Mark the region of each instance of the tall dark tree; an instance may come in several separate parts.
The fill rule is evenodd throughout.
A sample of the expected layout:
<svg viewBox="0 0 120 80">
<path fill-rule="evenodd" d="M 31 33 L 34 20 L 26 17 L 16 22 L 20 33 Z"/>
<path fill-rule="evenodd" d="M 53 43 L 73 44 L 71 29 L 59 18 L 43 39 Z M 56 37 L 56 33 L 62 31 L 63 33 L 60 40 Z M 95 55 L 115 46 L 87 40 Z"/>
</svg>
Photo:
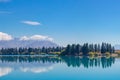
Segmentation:
<svg viewBox="0 0 120 80">
<path fill-rule="evenodd" d="M 88 43 L 85 43 L 82 48 L 82 51 L 83 55 L 88 55 L 89 52 Z"/>
<path fill-rule="evenodd" d="M 65 52 L 66 54 L 71 55 L 71 46 L 69 45 L 67 45 Z"/>
<path fill-rule="evenodd" d="M 104 43 L 102 43 L 101 48 L 101 52 L 103 55 L 106 51 L 106 44 Z"/>
<path fill-rule="evenodd" d="M 76 55 L 79 55 L 81 51 L 81 47 L 78 43 L 76 46 Z"/>
<path fill-rule="evenodd" d="M 77 53 L 76 50 L 76 45 L 74 44 L 72 44 L 71 49 L 71 55 L 75 55 Z"/>
</svg>

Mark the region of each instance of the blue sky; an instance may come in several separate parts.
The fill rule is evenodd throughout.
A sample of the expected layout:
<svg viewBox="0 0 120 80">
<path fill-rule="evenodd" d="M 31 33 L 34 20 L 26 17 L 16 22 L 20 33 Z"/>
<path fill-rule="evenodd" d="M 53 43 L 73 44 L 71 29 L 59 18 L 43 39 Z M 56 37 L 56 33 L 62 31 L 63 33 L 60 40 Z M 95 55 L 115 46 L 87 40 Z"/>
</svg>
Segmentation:
<svg viewBox="0 0 120 80">
<path fill-rule="evenodd" d="M 0 0 L 0 32 L 6 33 L 15 37 L 29 36 L 36 35 L 43 35 L 48 36 L 53 38 L 55 42 L 61 45 L 63 45 L 75 43 L 79 43 L 81 44 L 87 42 L 91 43 L 95 43 L 108 42 L 114 44 L 119 44 L 120 40 L 120 0 Z"/>
</svg>

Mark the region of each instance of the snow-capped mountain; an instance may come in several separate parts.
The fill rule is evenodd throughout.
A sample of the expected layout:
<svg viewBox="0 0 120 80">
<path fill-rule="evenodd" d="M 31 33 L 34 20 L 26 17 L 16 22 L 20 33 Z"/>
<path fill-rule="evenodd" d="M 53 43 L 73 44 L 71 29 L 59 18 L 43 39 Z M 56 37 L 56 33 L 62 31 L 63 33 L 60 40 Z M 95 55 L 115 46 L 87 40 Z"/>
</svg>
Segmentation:
<svg viewBox="0 0 120 80">
<path fill-rule="evenodd" d="M 0 43 L 0 48 L 20 48 L 18 47 L 29 48 L 27 47 L 35 48 L 48 47 L 57 47 L 58 45 L 52 41 L 48 40 L 21 40 L 18 38 L 14 38 L 16 39 L 5 41 L 6 40 L 1 40 Z"/>
</svg>

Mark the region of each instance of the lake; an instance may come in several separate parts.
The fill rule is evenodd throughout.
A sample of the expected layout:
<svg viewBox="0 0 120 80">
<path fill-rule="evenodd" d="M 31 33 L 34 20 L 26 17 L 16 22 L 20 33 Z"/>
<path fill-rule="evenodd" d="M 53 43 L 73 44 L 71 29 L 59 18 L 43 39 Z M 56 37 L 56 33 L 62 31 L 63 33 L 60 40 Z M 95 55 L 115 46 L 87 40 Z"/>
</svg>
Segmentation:
<svg viewBox="0 0 120 80">
<path fill-rule="evenodd" d="M 61 57 L 55 56 L 0 56 L 0 80 L 120 80 L 120 60 L 119 58 L 111 57 L 105 58 L 107 57 L 96 57 L 98 58 L 90 57 L 81 57 L 65 56 Z"/>
</svg>

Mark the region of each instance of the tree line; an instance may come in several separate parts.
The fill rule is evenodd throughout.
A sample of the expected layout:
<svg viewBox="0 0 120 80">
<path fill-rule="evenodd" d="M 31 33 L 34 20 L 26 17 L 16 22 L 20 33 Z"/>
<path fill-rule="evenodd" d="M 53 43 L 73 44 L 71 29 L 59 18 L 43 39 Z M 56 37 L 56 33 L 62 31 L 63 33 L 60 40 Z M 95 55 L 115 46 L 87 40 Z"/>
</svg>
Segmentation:
<svg viewBox="0 0 120 80">
<path fill-rule="evenodd" d="M 70 45 L 68 43 L 67 47 L 54 47 L 50 48 L 52 47 L 46 48 L 47 47 L 37 48 L 4 48 L 0 49 L 0 55 L 33 55 L 48 54 L 52 54 L 67 55 L 83 55 L 87 56 L 91 53 L 100 54 L 110 53 L 111 54 L 115 52 L 114 46 L 110 45 L 112 44 L 104 43 L 100 44 L 102 45 L 98 44 L 90 44 L 86 43 L 82 45 L 78 44 L 74 44 Z"/>
<path fill-rule="evenodd" d="M 43 47 L 41 48 L 4 48 L 0 49 L 0 55 L 35 55 L 46 54 L 50 54 L 59 52 L 63 52 L 61 51 L 65 48 L 61 47 L 54 47 L 50 48 L 52 47 L 46 48 L 47 47 Z"/>
<path fill-rule="evenodd" d="M 90 44 L 86 43 L 82 45 L 78 44 L 67 45 L 67 46 L 64 51 L 63 51 L 61 55 L 87 55 L 85 56 L 89 55 L 90 52 L 98 54 L 100 54 L 111 53 L 109 54 L 115 53 L 114 45 L 113 47 L 111 44 L 107 43 L 102 43 L 101 45 L 99 44 Z"/>
</svg>

